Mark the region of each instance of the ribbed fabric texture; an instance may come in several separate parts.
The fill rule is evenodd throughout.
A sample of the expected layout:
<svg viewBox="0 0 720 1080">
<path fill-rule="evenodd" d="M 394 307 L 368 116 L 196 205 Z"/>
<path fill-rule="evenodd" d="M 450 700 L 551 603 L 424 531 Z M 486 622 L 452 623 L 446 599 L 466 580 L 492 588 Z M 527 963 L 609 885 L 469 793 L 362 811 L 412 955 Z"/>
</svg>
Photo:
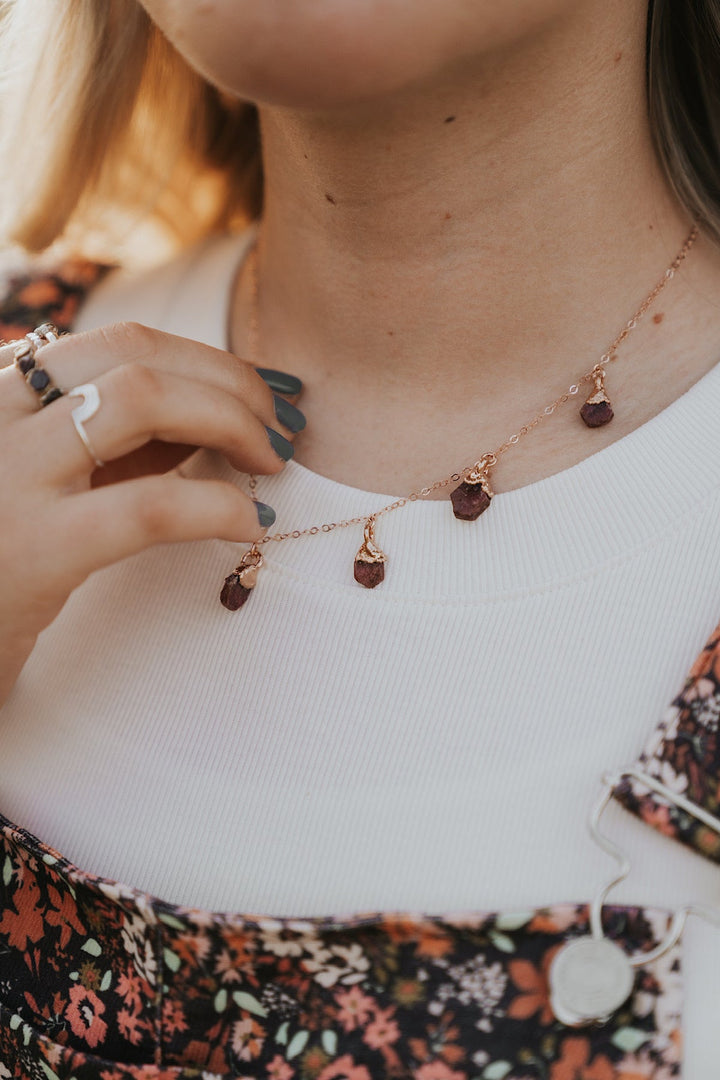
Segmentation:
<svg viewBox="0 0 720 1080">
<path fill-rule="evenodd" d="M 614 866 L 589 840 L 585 824 L 603 773 L 633 761 L 720 616 L 720 370 L 719 366 L 650 423 L 572 468 L 522 489 L 496 495 L 491 510 L 474 524 L 455 521 L 446 502 L 416 503 L 382 520 L 378 537 L 389 558 L 385 583 L 371 593 L 354 584 L 351 568 L 361 529 L 272 546 L 256 592 L 242 611 L 231 615 L 218 603 L 219 586 L 238 560 L 238 547 L 222 541 L 158 548 L 92 576 L 42 637 L 1 717 L 0 810 L 88 870 L 125 881 L 174 902 L 249 913 L 297 915 L 399 909 L 430 912 L 524 907 L 592 897 Z M 117 272 L 101 284 L 85 306 L 78 329 L 130 318 L 225 348 L 229 288 L 248 241 L 230 237 L 205 242 L 162 270 L 135 280 Z M 632 854 L 633 873 L 611 900 L 654 904 L 720 903 L 718 869 L 615 809 L 609 810 L 606 830 Z M 687 928 L 687 1078 L 716 1079 L 720 1055 L 720 933 L 700 922 Z M 280 530 L 372 512 L 386 498 L 339 485 L 290 462 L 281 476 L 261 479 L 258 497 L 276 508 Z M 201 452 L 184 467 L 189 474 L 245 481 L 216 455 Z"/>
</svg>

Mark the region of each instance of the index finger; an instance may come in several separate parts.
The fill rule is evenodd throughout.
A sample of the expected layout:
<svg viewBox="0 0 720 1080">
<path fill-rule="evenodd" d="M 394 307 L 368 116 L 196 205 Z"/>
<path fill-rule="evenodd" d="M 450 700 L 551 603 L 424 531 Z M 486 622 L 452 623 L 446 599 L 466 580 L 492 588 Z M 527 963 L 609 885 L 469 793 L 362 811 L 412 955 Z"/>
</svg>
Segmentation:
<svg viewBox="0 0 720 1080">
<path fill-rule="evenodd" d="M 132 363 L 139 363 L 162 372 L 197 380 L 225 391 L 241 399 L 264 424 L 273 426 L 278 418 L 291 434 L 301 429 L 296 424 L 292 427 L 285 421 L 294 419 L 292 414 L 278 417 L 275 398 L 268 384 L 249 363 L 228 352 L 203 343 L 132 322 L 119 322 L 97 328 L 63 336 L 43 347 L 40 352 L 41 365 L 46 368 L 56 384 L 64 389 L 92 380 L 114 368 Z M 18 391 L 11 391 L 7 404 L 17 397 L 17 404 L 25 412 L 27 407 L 27 389 L 19 385 Z M 12 363 L 13 346 L 4 346 L 0 359 L 6 354 Z"/>
</svg>

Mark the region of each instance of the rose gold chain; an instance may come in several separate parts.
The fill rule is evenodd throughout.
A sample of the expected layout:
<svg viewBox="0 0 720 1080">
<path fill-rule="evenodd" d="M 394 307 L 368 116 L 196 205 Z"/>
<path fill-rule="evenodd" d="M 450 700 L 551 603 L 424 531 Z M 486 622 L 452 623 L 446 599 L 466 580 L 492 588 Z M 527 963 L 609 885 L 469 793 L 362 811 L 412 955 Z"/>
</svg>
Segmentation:
<svg viewBox="0 0 720 1080">
<path fill-rule="evenodd" d="M 617 359 L 617 351 L 637 325 L 675 274 L 689 253 L 699 233 L 698 224 L 694 224 L 679 251 L 658 282 L 607 348 L 593 368 L 583 374 L 564 392 L 493 451 L 486 453 L 475 463 L 436 481 L 382 507 L 370 516 L 375 520 L 408 504 L 427 497 L 436 491 L 462 481 L 479 463 L 489 468 L 495 465 L 499 458 L 572 397 L 577 395 L 583 383 L 593 382 L 596 373 Z M 259 353 L 259 287 L 257 267 L 257 242 L 249 255 L 251 278 L 251 309 L 248 342 L 251 362 L 256 365 Z M 366 523 L 369 515 L 311 526 L 305 529 L 269 534 L 257 541 L 255 548 L 267 543 L 315 535 Z M 251 475 L 249 481 L 251 495 L 255 497 L 258 477 Z"/>
</svg>

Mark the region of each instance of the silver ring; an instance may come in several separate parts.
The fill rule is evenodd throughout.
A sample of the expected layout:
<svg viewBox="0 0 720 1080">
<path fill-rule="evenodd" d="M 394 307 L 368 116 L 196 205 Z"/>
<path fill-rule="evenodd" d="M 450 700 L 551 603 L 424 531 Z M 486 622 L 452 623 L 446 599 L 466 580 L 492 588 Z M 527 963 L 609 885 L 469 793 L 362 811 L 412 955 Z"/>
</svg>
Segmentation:
<svg viewBox="0 0 720 1080">
<path fill-rule="evenodd" d="M 86 383 L 78 386 L 68 391 L 67 397 L 82 397 L 83 401 L 72 410 L 71 417 L 76 430 L 96 467 L 103 467 L 104 463 L 97 455 L 84 427 L 84 423 L 96 414 L 100 406 L 100 396 L 95 383 Z"/>
</svg>

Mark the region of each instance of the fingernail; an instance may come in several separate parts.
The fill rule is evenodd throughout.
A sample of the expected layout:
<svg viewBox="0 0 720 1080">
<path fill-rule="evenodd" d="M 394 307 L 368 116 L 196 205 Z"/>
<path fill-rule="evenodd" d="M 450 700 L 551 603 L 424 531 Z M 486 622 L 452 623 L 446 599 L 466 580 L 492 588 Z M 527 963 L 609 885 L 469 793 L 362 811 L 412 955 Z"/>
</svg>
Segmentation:
<svg viewBox="0 0 720 1080">
<path fill-rule="evenodd" d="M 294 453 L 294 449 L 291 443 L 278 432 L 271 428 L 266 427 L 270 443 L 273 449 L 283 461 L 287 461 L 291 459 Z"/>
<path fill-rule="evenodd" d="M 303 413 L 291 403 L 274 393 L 273 397 L 275 413 L 276 417 L 281 424 L 287 428 L 294 434 L 303 430 L 306 425 L 306 419 Z"/>
<path fill-rule="evenodd" d="M 272 369 L 256 368 L 256 372 L 267 384 L 272 390 L 278 393 L 293 396 L 301 393 L 302 389 L 302 383 L 300 379 L 293 375 Z"/>
<path fill-rule="evenodd" d="M 262 528 L 267 528 L 275 522 L 276 518 L 276 512 L 271 506 L 255 500 L 255 505 L 257 512 L 259 522 Z"/>
</svg>

